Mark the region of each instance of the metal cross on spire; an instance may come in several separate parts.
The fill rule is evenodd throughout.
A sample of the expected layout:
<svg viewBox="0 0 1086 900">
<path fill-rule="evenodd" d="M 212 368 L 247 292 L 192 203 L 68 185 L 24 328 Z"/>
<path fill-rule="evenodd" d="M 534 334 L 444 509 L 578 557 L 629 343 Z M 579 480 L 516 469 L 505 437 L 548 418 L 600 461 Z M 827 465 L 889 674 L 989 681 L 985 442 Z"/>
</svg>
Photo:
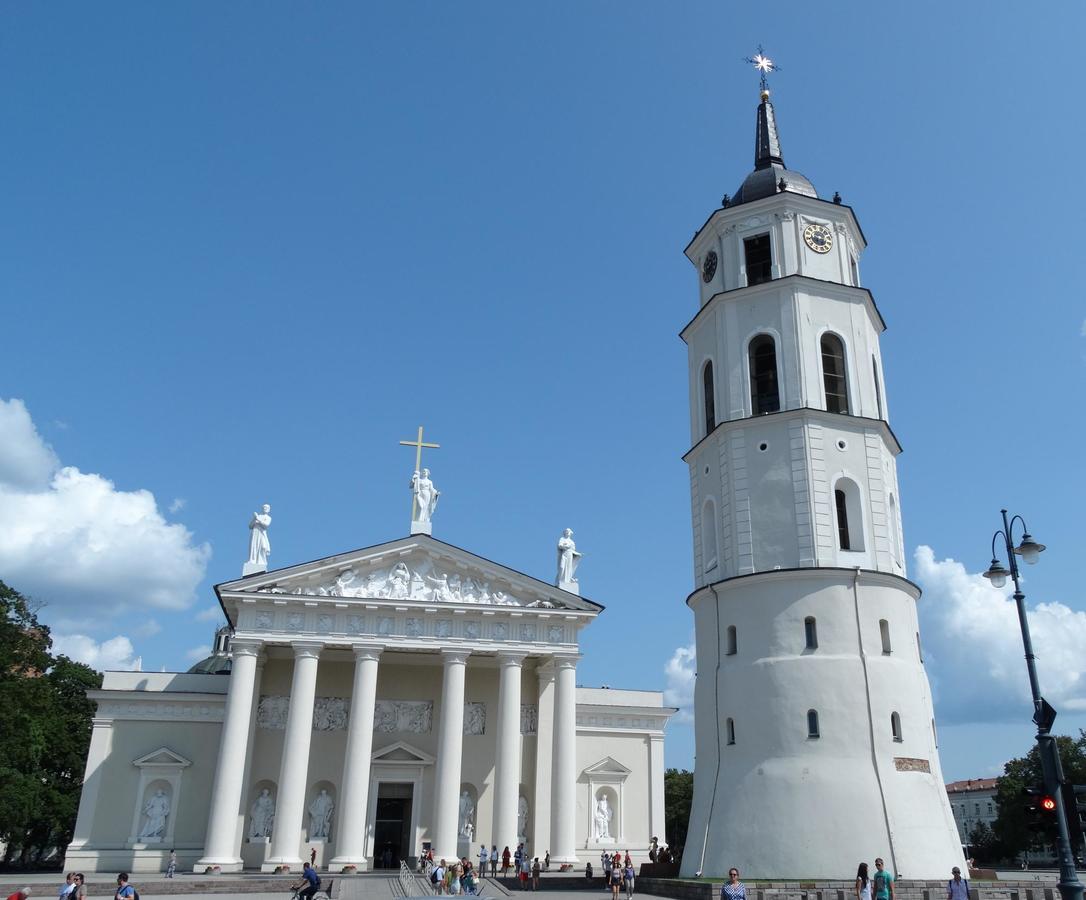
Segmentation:
<svg viewBox="0 0 1086 900">
<path fill-rule="evenodd" d="M 756 56 L 744 58 L 744 62 L 753 65 L 760 74 L 760 89 L 763 94 L 768 93 L 768 83 L 767 76 L 771 73 L 776 72 L 780 70 L 776 63 L 766 55 L 763 47 L 760 43 L 757 48 Z"/>
</svg>

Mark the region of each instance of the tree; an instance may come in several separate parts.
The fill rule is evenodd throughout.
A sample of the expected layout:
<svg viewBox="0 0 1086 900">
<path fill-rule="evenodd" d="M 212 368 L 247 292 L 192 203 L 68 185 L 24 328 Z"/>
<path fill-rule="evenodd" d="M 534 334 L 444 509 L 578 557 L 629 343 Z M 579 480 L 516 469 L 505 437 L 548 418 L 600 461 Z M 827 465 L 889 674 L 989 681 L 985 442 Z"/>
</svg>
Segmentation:
<svg viewBox="0 0 1086 900">
<path fill-rule="evenodd" d="M 686 842 L 693 791 L 693 772 L 670 768 L 665 771 L 664 781 L 665 795 L 665 840 L 677 859 Z"/>
<path fill-rule="evenodd" d="M 980 865 L 991 865 L 1014 857 L 1016 853 L 1012 850 L 1008 855 L 1006 849 L 993 830 L 987 823 L 980 821 L 973 829 L 968 838 L 971 854 Z"/>
<path fill-rule="evenodd" d="M 994 828 L 995 835 L 1009 857 L 1029 849 L 1040 849 L 1045 846 L 1054 846 L 1057 841 L 1057 828 L 1054 814 L 1047 828 L 1037 831 L 1029 829 L 1029 819 L 1023 792 L 1025 788 L 1043 785 L 1044 780 L 1037 746 L 1033 745 L 1025 757 L 1009 760 L 1004 767 L 1004 774 L 998 781 L 996 798 L 998 806 L 998 813 Z M 1078 740 L 1063 735 L 1056 738 L 1065 778 L 1073 783 L 1080 784 L 1086 783 L 1086 731 L 1080 730 Z"/>
<path fill-rule="evenodd" d="M 94 708 L 85 692 L 101 686 L 101 676 L 89 667 L 62 656 L 54 657 L 50 652 L 51 640 L 48 628 L 38 621 L 35 606 L 22 594 L 0 581 L 0 709 L 4 710 L 5 739 L 0 741 L 0 841 L 6 843 L 7 860 L 17 853 L 21 863 L 36 860 L 46 852 L 69 843 L 78 806 Z"/>
</svg>

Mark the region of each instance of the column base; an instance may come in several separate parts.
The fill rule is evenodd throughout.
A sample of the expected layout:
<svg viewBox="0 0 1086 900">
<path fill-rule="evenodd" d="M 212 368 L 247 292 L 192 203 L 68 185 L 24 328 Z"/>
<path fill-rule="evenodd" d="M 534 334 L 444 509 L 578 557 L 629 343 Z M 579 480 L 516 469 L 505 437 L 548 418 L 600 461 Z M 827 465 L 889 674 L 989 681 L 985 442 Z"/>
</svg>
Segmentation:
<svg viewBox="0 0 1086 900">
<path fill-rule="evenodd" d="M 193 865 L 193 874 L 207 874 L 212 875 L 222 873 L 239 873 L 243 871 L 244 866 L 241 858 L 225 858 L 203 857 Z"/>
<path fill-rule="evenodd" d="M 358 872 L 363 872 L 371 870 L 366 857 L 356 859 L 348 857 L 336 857 L 331 860 L 327 867 L 329 872 L 343 873 L 350 874 L 347 870 Z"/>
<path fill-rule="evenodd" d="M 451 849 L 446 848 L 444 852 L 439 852 L 437 848 L 433 848 L 433 854 L 435 863 L 444 858 L 449 861 L 461 859 L 457 849 L 455 847 Z"/>
<path fill-rule="evenodd" d="M 278 874 L 292 872 L 301 872 L 303 864 L 300 857 L 294 858 L 281 858 L 267 859 L 261 866 L 261 873 L 267 873 Z"/>
</svg>

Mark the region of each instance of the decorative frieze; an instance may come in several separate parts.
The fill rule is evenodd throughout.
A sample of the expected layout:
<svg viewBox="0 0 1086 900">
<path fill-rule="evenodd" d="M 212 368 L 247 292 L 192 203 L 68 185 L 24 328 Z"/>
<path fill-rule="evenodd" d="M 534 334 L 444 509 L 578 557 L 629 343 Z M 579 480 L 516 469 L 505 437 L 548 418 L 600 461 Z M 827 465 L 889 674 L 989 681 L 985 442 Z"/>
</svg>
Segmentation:
<svg viewBox="0 0 1086 900">
<path fill-rule="evenodd" d="M 222 722 L 224 714 L 224 702 L 210 703 L 203 701 L 174 701 L 148 698 L 133 701 L 119 700 L 99 701 L 97 716 L 101 718 L 133 720 L 154 720 L 210 722 Z"/>
<path fill-rule="evenodd" d="M 894 757 L 895 770 L 903 772 L 912 771 L 930 773 L 930 763 L 928 759 L 916 758 Z"/>
<path fill-rule="evenodd" d="M 537 734 L 538 728 L 538 705 L 522 704 L 520 708 L 520 733 L 523 735 L 533 735 Z"/>
<path fill-rule="evenodd" d="M 434 701 L 378 700 L 375 707 L 374 731 L 381 733 L 409 733 L 418 734 L 431 733 Z"/>
<path fill-rule="evenodd" d="M 486 724 L 486 707 L 485 703 L 479 702 L 466 702 L 464 713 L 463 734 L 468 735 L 480 735 L 485 734 Z"/>
</svg>

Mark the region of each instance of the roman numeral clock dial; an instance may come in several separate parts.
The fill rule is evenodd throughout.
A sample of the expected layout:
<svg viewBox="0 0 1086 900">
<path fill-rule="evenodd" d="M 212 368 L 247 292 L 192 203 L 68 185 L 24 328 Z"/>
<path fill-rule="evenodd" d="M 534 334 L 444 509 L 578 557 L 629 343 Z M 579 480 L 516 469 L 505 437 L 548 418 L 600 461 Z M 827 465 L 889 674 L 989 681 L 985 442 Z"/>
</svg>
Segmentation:
<svg viewBox="0 0 1086 900">
<path fill-rule="evenodd" d="M 832 232 L 824 225 L 811 223 L 807 225 L 804 230 L 803 235 L 804 240 L 808 247 L 817 253 L 824 254 L 829 252 L 833 244 Z"/>
</svg>

